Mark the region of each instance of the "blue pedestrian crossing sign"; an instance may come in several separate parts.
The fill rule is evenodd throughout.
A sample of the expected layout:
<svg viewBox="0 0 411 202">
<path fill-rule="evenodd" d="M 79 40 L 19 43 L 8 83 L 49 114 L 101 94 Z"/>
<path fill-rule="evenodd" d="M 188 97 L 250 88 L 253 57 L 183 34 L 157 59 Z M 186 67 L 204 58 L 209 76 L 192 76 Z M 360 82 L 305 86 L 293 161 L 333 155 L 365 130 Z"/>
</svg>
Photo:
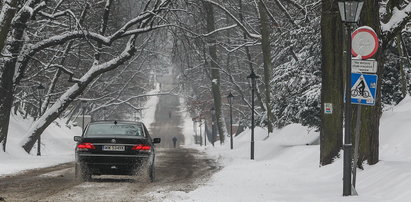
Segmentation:
<svg viewBox="0 0 411 202">
<path fill-rule="evenodd" d="M 373 106 L 375 105 L 375 101 L 377 88 L 377 84 L 378 76 L 376 75 L 370 74 L 352 73 L 351 76 L 351 103 L 353 104 L 368 105 Z"/>
</svg>

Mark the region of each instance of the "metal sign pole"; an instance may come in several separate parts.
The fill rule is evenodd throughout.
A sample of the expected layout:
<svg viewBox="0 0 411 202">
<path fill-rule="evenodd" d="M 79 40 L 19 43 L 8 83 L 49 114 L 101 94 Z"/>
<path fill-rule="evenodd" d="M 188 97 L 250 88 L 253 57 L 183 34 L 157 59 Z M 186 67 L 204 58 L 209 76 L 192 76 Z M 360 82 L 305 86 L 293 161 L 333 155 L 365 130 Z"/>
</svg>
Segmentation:
<svg viewBox="0 0 411 202">
<path fill-rule="evenodd" d="M 353 171 L 353 183 L 354 189 L 356 186 L 356 174 L 357 166 L 359 155 L 359 144 L 360 138 L 361 120 L 361 105 L 358 105 L 357 110 L 358 110 L 357 113 L 356 123 L 355 134 L 354 156 Z"/>
</svg>

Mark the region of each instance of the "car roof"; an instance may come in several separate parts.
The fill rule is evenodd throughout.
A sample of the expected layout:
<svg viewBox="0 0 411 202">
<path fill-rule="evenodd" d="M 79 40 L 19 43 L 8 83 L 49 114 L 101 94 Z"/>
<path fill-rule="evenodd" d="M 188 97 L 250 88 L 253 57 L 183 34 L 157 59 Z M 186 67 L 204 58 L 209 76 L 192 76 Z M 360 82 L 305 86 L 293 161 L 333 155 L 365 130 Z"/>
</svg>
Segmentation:
<svg viewBox="0 0 411 202">
<path fill-rule="evenodd" d="M 141 122 L 135 121 L 119 120 L 100 120 L 96 121 L 93 121 L 89 123 L 92 124 L 102 124 L 106 123 L 105 124 L 109 123 L 114 124 L 136 124 L 145 125 Z"/>
</svg>

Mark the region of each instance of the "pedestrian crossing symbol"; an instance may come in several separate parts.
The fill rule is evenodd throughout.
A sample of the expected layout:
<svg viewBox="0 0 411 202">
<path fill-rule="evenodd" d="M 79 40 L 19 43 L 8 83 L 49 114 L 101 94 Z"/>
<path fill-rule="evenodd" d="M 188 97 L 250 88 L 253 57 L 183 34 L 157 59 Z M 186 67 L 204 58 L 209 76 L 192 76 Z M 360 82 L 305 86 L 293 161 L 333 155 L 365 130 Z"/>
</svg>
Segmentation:
<svg viewBox="0 0 411 202">
<path fill-rule="evenodd" d="M 352 73 L 351 80 L 351 103 L 354 104 L 369 105 L 373 106 L 375 105 L 375 101 L 377 86 L 377 82 L 378 76 L 376 75 L 366 74 L 356 73 Z"/>
</svg>

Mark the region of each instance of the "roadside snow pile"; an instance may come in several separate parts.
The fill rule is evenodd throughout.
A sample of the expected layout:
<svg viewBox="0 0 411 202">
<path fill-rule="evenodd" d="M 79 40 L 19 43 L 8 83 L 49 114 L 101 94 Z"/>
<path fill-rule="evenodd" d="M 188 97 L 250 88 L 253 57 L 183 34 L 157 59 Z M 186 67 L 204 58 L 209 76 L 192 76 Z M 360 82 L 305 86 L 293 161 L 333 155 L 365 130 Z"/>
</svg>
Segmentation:
<svg viewBox="0 0 411 202">
<path fill-rule="evenodd" d="M 383 114 L 380 129 L 380 163 L 372 166 L 366 165 L 364 170 L 357 170 L 357 189 L 359 196 L 342 197 L 342 175 L 343 167 L 342 158 L 336 160 L 333 164 L 319 167 L 319 156 L 320 146 L 314 143 L 318 142 L 319 133 L 294 123 L 279 130 L 275 131 L 267 137 L 267 130 L 260 128 L 255 128 L 255 160 L 250 160 L 250 130 L 246 130 L 234 139 L 234 150 L 230 150 L 229 137 L 224 145 L 209 146 L 204 150 L 211 156 L 222 159 L 223 169 L 212 177 L 206 184 L 191 192 L 171 192 L 167 194 L 151 193 L 150 195 L 156 199 L 168 201 L 223 201 L 227 202 L 250 201 L 323 202 L 353 201 L 358 202 L 406 202 L 411 200 L 411 136 L 409 132 L 411 128 L 411 97 L 406 97 L 403 102 Z M 195 148 L 204 149 L 196 145 Z"/>
<path fill-rule="evenodd" d="M 380 134 L 381 132 L 380 141 L 380 160 L 387 160 L 411 161 L 411 97 L 407 96 L 403 101 L 396 106 L 384 112 L 381 121 Z M 411 166 L 410 169 L 411 172 Z"/>
<path fill-rule="evenodd" d="M 0 151 L 0 175 L 10 174 L 30 169 L 52 166 L 58 164 L 73 161 L 74 159 L 74 153 L 75 143 L 73 140 L 73 136 L 77 135 L 81 135 L 81 128 L 77 127 L 72 127 L 71 129 L 65 126 L 64 120 L 57 120 L 47 128 L 41 137 L 41 156 L 37 156 L 37 142 L 29 155 L 19 146 L 20 141 L 32 122 L 32 119 L 24 119 L 20 116 L 12 115 L 10 121 L 9 130 L 9 134 L 7 138 L 7 143 L 6 152 Z"/>
</svg>

